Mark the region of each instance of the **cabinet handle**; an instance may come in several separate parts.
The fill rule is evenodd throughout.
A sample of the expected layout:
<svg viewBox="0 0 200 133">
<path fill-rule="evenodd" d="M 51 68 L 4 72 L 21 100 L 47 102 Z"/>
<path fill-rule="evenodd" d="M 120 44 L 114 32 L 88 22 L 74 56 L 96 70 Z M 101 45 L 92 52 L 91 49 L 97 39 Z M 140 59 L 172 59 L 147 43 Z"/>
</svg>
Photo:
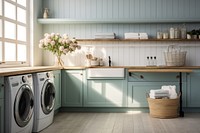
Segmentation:
<svg viewBox="0 0 200 133">
<path fill-rule="evenodd" d="M 54 78 L 56 77 L 54 76 L 53 76 Z"/>
<path fill-rule="evenodd" d="M 139 76 L 141 77 L 139 78 L 144 79 L 144 76 L 142 75 Z"/>
<path fill-rule="evenodd" d="M 81 72 L 80 75 L 83 75 Z"/>
<path fill-rule="evenodd" d="M 1 87 L 4 87 L 4 84 L 1 84 Z"/>
<path fill-rule="evenodd" d="M 178 75 L 177 74 L 176 79 L 179 79 L 181 77 Z"/>
</svg>

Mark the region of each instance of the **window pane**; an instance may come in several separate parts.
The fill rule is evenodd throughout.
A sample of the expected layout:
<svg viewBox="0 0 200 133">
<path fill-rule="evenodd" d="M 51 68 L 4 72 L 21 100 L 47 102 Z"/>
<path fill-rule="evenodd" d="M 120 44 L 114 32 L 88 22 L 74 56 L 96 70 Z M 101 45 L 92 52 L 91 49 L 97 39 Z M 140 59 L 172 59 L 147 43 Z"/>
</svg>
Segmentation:
<svg viewBox="0 0 200 133">
<path fill-rule="evenodd" d="M 2 20 L 0 18 L 0 37 L 2 37 Z"/>
<path fill-rule="evenodd" d="M 5 1 L 4 5 L 5 3 L 4 8 L 4 13 L 5 17 L 16 20 L 16 12 L 15 5 L 12 4 Z"/>
<path fill-rule="evenodd" d="M 5 61 L 16 61 L 16 44 L 12 43 L 5 42 Z"/>
<path fill-rule="evenodd" d="M 18 35 L 17 39 L 21 41 L 26 41 L 26 27 L 18 25 L 17 28 L 18 26 L 18 30 L 17 30 L 18 32 L 17 37 Z"/>
<path fill-rule="evenodd" d="M 26 0 L 17 0 L 17 3 L 25 7 L 26 7 Z"/>
<path fill-rule="evenodd" d="M 26 10 L 23 9 L 18 7 L 17 10 L 17 19 L 19 22 L 26 23 Z"/>
<path fill-rule="evenodd" d="M 26 45 L 22 45 L 18 44 L 18 51 L 17 60 L 20 61 L 26 61 Z"/>
<path fill-rule="evenodd" d="M 0 61 L 2 61 L 2 53 L 3 55 L 2 50 L 2 42 L 0 42 Z"/>
<path fill-rule="evenodd" d="M 0 17 L 2 14 L 2 0 L 0 0 Z"/>
<path fill-rule="evenodd" d="M 5 36 L 5 38 L 14 39 L 16 39 L 16 24 L 6 21 L 5 22 L 4 30 Z"/>
</svg>

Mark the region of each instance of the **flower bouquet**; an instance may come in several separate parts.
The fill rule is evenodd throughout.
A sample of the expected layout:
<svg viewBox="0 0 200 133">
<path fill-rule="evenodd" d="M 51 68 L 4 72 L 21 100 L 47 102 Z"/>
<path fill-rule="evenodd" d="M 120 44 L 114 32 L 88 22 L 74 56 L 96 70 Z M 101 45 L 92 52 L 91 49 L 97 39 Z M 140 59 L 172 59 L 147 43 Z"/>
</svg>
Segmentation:
<svg viewBox="0 0 200 133">
<path fill-rule="evenodd" d="M 59 66 L 63 66 L 64 64 L 65 63 L 61 60 L 61 56 L 62 54 L 67 55 L 65 54 L 70 53 L 76 50 L 77 49 L 81 49 L 81 48 L 77 43 L 76 39 L 74 38 L 71 39 L 67 36 L 69 35 L 64 34 L 61 36 L 58 32 L 57 34 L 53 33 L 50 34 L 46 33 L 44 34 L 44 38 L 40 40 L 39 44 L 39 48 L 40 48 L 50 51 L 55 55 L 56 55 L 58 63 L 57 61 L 57 65 Z"/>
</svg>

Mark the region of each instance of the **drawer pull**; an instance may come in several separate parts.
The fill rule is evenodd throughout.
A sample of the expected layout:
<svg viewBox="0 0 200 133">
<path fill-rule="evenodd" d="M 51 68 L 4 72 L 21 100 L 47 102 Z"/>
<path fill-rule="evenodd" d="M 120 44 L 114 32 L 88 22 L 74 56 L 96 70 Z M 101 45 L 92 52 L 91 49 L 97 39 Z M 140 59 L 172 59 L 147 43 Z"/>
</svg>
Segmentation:
<svg viewBox="0 0 200 133">
<path fill-rule="evenodd" d="M 176 79 L 179 79 L 181 77 L 178 75 L 177 74 Z"/>
<path fill-rule="evenodd" d="M 140 75 L 140 78 L 143 79 L 144 79 L 144 76 Z"/>
<path fill-rule="evenodd" d="M 1 87 L 4 87 L 4 84 L 1 84 Z"/>
</svg>

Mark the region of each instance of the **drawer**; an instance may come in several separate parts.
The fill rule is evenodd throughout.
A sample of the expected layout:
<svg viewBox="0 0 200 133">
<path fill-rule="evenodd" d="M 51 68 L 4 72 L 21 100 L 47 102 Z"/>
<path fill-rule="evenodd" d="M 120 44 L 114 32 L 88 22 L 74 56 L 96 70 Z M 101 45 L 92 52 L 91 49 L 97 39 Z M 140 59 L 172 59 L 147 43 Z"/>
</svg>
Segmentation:
<svg viewBox="0 0 200 133">
<path fill-rule="evenodd" d="M 167 81 L 178 82 L 179 80 L 179 73 L 141 73 L 133 72 L 129 72 L 128 79 L 128 81 L 139 82 L 143 82 L 152 81 L 156 82 L 156 81 L 160 82 L 159 81 L 165 82 L 163 81 L 167 82 L 165 81 L 169 82 Z"/>
</svg>

